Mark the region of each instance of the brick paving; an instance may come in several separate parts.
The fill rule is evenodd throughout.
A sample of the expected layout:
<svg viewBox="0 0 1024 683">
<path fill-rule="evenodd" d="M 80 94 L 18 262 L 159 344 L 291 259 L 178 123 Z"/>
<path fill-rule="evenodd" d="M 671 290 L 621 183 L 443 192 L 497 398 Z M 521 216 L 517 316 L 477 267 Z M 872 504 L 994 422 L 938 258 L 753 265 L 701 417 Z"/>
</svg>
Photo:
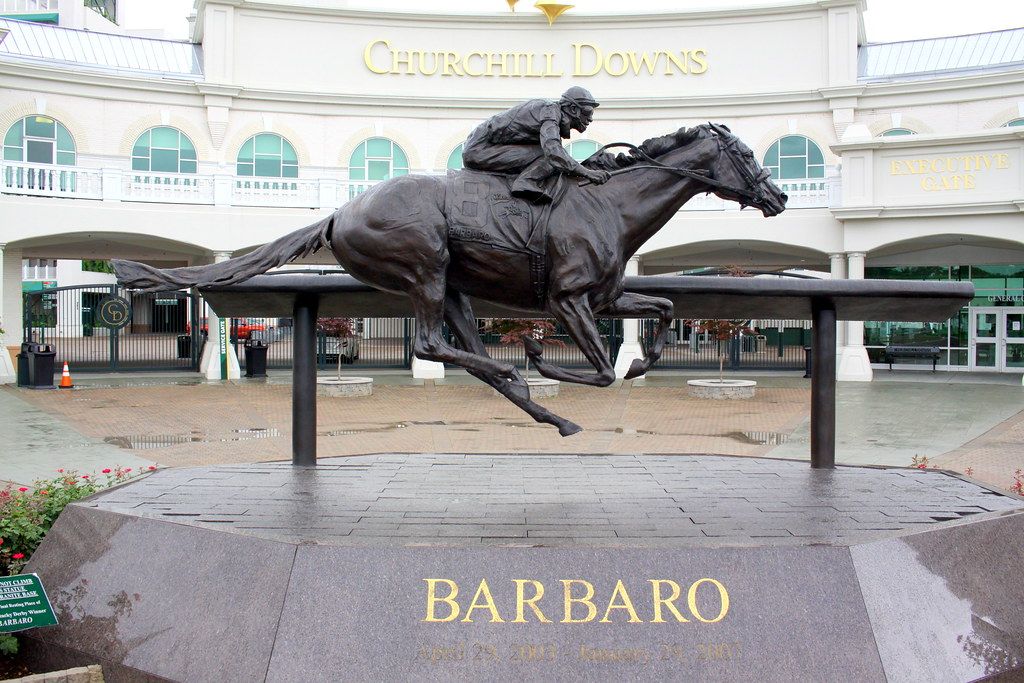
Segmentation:
<svg viewBox="0 0 1024 683">
<path fill-rule="evenodd" d="M 103 510 L 291 542 L 336 545 L 411 544 L 428 545 L 654 546 L 851 544 L 990 512 L 1024 511 L 1024 500 L 998 495 L 973 483 L 940 473 L 908 469 L 840 468 L 834 471 L 810 470 L 804 463 L 762 458 L 699 456 L 615 455 L 611 456 L 547 455 L 382 454 L 322 460 L 316 468 L 296 468 L 284 463 L 169 469 L 79 504 Z"/>
</svg>

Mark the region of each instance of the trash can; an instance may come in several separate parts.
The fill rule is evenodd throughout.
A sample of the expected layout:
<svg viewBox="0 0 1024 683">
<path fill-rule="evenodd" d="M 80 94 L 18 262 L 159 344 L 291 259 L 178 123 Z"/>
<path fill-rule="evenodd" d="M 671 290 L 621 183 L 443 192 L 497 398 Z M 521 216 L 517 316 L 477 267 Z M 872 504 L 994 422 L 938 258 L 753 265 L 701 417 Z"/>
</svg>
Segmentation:
<svg viewBox="0 0 1024 683">
<path fill-rule="evenodd" d="M 30 382 L 29 371 L 29 364 L 28 353 L 31 348 L 38 345 L 31 342 L 22 342 L 20 353 L 16 354 L 17 364 L 17 387 L 28 387 Z"/>
<path fill-rule="evenodd" d="M 192 340 L 190 335 L 177 335 L 177 359 L 187 359 L 191 358 Z"/>
<path fill-rule="evenodd" d="M 250 338 L 246 340 L 244 349 L 246 369 L 245 376 L 250 378 L 255 377 L 266 377 L 268 347 L 263 340 Z"/>
<path fill-rule="evenodd" d="M 53 378 L 54 372 L 54 365 L 56 353 L 53 345 L 45 344 L 33 344 L 27 353 L 29 370 L 29 387 L 35 389 L 54 388 Z"/>
<path fill-rule="evenodd" d="M 805 373 L 804 378 L 812 378 L 812 346 L 805 346 L 803 347 L 805 354 Z"/>
</svg>

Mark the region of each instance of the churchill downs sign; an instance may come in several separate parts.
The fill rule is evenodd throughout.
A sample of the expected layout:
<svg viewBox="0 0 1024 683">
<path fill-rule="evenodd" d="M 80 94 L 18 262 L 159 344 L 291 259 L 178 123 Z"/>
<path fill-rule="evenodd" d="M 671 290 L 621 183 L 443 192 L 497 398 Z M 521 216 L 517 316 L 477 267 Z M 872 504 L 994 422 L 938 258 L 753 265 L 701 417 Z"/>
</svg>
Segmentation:
<svg viewBox="0 0 1024 683">
<path fill-rule="evenodd" d="M 554 52 L 497 52 L 479 51 L 465 52 L 407 49 L 399 49 L 383 38 L 369 42 L 365 47 L 363 57 L 366 68 L 374 74 L 391 74 L 439 76 L 498 77 L 589 77 L 604 73 L 611 76 L 636 75 L 700 75 L 708 70 L 707 49 L 627 51 L 619 50 L 609 51 L 591 43 L 571 43 L 571 55 L 564 56 Z"/>
</svg>

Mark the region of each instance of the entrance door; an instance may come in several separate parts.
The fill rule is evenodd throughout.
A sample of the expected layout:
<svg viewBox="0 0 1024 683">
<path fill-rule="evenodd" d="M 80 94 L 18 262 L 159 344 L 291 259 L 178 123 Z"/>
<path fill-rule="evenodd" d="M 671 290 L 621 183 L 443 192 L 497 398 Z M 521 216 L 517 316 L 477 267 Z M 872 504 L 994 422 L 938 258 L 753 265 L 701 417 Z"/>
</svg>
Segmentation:
<svg viewBox="0 0 1024 683">
<path fill-rule="evenodd" d="M 977 308 L 972 310 L 971 329 L 971 358 L 970 369 L 979 371 L 1011 371 L 1024 369 L 1024 311 L 1016 308 Z"/>
</svg>

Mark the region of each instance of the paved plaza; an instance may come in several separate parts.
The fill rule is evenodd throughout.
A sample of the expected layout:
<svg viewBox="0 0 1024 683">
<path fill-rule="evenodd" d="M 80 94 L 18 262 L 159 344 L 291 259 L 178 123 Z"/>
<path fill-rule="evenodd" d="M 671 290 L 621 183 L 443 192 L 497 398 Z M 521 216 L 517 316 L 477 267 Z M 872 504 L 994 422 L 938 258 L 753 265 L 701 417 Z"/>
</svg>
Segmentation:
<svg viewBox="0 0 1024 683">
<path fill-rule="evenodd" d="M 560 396 L 542 400 L 549 408 L 583 425 L 585 432 L 563 440 L 554 429 L 535 423 L 486 386 L 459 372 L 436 382 L 411 380 L 405 372 L 378 372 L 372 398 L 321 398 L 318 402 L 319 457 L 388 453 L 711 454 L 808 459 L 810 383 L 797 374 L 760 375 L 757 397 L 743 401 L 709 401 L 688 397 L 685 382 L 696 375 L 654 372 L 644 381 L 619 383 L 606 389 L 562 385 Z M 58 467 L 91 471 L 116 465 L 176 467 L 289 460 L 291 445 L 291 390 L 289 373 L 272 373 L 269 379 L 206 383 L 193 374 L 93 375 L 79 373 L 72 391 L 35 391 L 5 387 L 0 392 L 0 430 L 4 434 L 0 479 L 21 484 L 52 476 Z M 913 456 L 926 456 L 931 464 L 961 472 L 970 467 L 975 479 L 1003 489 L 1010 487 L 1014 470 L 1024 467 L 1024 392 L 1016 376 L 880 372 L 873 383 L 839 383 L 837 395 L 837 461 L 842 464 L 910 465 Z"/>
</svg>

